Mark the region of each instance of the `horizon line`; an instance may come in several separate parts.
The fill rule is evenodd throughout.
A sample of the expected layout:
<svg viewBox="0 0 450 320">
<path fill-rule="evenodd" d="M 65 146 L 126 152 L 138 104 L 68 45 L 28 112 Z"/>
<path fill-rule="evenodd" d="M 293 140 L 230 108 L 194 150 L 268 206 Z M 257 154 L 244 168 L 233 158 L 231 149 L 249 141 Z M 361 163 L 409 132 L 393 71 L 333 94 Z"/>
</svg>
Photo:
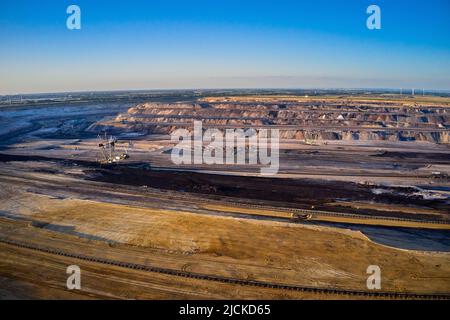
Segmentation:
<svg viewBox="0 0 450 320">
<path fill-rule="evenodd" d="M 221 91 L 254 90 L 263 91 L 278 90 L 282 91 L 297 90 L 309 91 L 314 90 L 330 91 L 334 90 L 338 91 L 349 90 L 362 91 L 366 90 L 383 91 L 397 91 L 400 93 L 401 89 L 404 95 L 407 95 L 409 91 L 415 90 L 417 95 L 421 95 L 423 90 L 426 92 L 439 93 L 450 93 L 450 89 L 430 89 L 406 87 L 400 88 L 384 87 L 272 87 L 225 87 L 221 88 L 163 88 L 141 89 L 115 89 L 93 90 L 56 91 L 40 92 L 7 93 L 0 93 L 1 97 L 14 96 L 41 95 L 70 94 L 99 93 L 144 92 L 154 92 L 187 91 Z"/>
</svg>

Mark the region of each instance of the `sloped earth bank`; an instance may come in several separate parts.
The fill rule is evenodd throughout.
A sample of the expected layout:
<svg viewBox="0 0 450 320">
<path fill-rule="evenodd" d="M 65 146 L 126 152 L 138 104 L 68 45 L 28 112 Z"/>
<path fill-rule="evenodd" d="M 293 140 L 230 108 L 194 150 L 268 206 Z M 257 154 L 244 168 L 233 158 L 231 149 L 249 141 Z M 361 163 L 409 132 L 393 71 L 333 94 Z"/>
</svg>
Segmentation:
<svg viewBox="0 0 450 320">
<path fill-rule="evenodd" d="M 321 210 L 372 215 L 377 215 L 428 220 L 429 216 L 424 214 L 389 211 L 388 213 L 368 209 L 360 210 L 353 208 L 343 208 L 327 205 L 339 200 L 354 201 L 371 201 L 379 203 L 413 205 L 438 209 L 442 210 L 442 216 L 436 219 L 450 220 L 447 203 L 442 200 L 425 200 L 420 197 L 412 195 L 416 190 L 411 188 L 411 195 L 404 195 L 405 189 L 401 188 L 402 194 L 385 192 L 377 194 L 373 192 L 373 187 L 359 184 L 335 181 L 328 181 L 301 179 L 285 179 L 216 175 L 191 172 L 161 171 L 136 167 L 120 166 L 93 169 L 89 169 L 85 171 L 89 178 L 93 180 L 126 185 L 141 186 L 186 192 L 205 194 L 219 199 L 224 196 L 229 197 L 238 202 L 247 199 L 256 200 L 266 202 L 270 199 L 271 203 L 278 206 Z M 389 191 L 396 191 L 393 186 Z"/>
<path fill-rule="evenodd" d="M 103 130 L 116 133 L 131 132 L 139 132 L 147 134 L 169 134 L 181 127 L 191 126 L 194 120 L 201 121 L 205 127 L 271 127 L 280 129 L 280 135 L 281 139 L 313 140 L 317 141 L 334 140 L 354 141 L 358 140 L 373 141 L 423 141 L 446 144 L 450 143 L 450 137 L 448 128 L 450 120 L 450 108 L 446 107 L 425 106 L 408 106 L 401 103 L 387 103 L 381 104 L 359 103 L 353 104 L 343 100 L 336 99 L 335 101 L 311 101 L 300 103 L 255 103 L 251 104 L 221 103 L 171 103 L 146 103 L 130 108 L 127 113 L 119 114 L 116 118 L 100 121 L 90 126 L 88 130 L 94 132 L 99 132 Z"/>
<path fill-rule="evenodd" d="M 29 161 L 56 162 L 64 168 L 75 167 L 84 172 L 84 178 L 90 180 L 131 186 L 156 188 L 166 190 L 173 190 L 179 192 L 204 194 L 211 198 L 221 199 L 223 197 L 230 197 L 232 201 L 245 203 L 247 199 L 275 206 L 334 211 L 335 212 L 356 213 L 364 215 L 377 215 L 424 220 L 430 219 L 430 215 L 425 213 L 424 208 L 438 213 L 431 215 L 433 220 L 450 220 L 450 214 L 447 200 L 433 199 L 428 200 L 415 194 L 418 189 L 401 187 L 386 187 L 380 192 L 373 186 L 348 182 L 323 180 L 265 178 L 249 176 L 238 176 L 178 171 L 170 171 L 153 169 L 146 164 L 102 166 L 94 162 L 71 160 L 52 159 L 38 156 L 0 154 L 0 162 L 16 161 L 25 163 Z M 383 204 L 378 210 L 372 209 L 368 206 L 364 206 L 360 209 L 355 206 L 340 206 L 341 202 L 376 203 Z M 388 210 L 382 210 L 390 205 L 396 205 L 408 207 L 409 211 L 403 210 L 396 211 L 394 206 Z M 419 209 L 414 211 L 414 205 Z"/>
</svg>

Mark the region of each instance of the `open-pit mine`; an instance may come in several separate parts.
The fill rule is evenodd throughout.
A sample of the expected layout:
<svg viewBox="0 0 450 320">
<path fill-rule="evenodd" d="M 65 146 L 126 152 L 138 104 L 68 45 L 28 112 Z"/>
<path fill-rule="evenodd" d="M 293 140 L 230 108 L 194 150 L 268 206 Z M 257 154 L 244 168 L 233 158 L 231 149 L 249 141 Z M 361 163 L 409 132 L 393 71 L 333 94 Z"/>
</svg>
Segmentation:
<svg viewBox="0 0 450 320">
<path fill-rule="evenodd" d="M 5 299 L 307 299 L 450 299 L 450 98 L 436 95 L 408 96 L 393 94 L 322 94 L 312 95 L 279 93 L 215 92 L 206 91 L 146 96 L 144 101 L 64 101 L 52 104 L 0 105 L 0 298 Z M 192 133 L 194 121 L 202 122 L 202 129 L 277 129 L 279 133 L 279 169 L 273 176 L 262 176 L 260 163 L 173 163 L 171 156 L 176 145 L 171 134 L 182 128 Z M 74 265 L 81 269 L 80 289 L 67 288 L 67 268 Z M 369 287 L 371 265 L 381 270 L 379 287 Z"/>
</svg>

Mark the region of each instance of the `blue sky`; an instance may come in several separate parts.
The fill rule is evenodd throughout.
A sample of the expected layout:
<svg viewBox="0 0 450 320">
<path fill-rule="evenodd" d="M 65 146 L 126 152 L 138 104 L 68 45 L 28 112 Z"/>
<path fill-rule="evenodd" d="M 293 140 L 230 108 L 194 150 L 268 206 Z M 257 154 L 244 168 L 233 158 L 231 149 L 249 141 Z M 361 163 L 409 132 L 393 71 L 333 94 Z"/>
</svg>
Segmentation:
<svg viewBox="0 0 450 320">
<path fill-rule="evenodd" d="M 44 0 L 40 1 L 2 0 L 0 4 L 0 94 L 95 90 L 193 88 L 265 88 L 360 87 L 450 89 L 450 0 L 371 1 L 361 0 L 336 1 L 326 0 L 303 1 L 205 0 L 198 1 L 140 0 L 117 1 L 111 0 Z M 366 9 L 371 3 L 381 7 L 382 30 L 368 30 L 366 26 Z M 66 25 L 66 8 L 75 3 L 81 8 L 81 30 L 67 30 Z"/>
</svg>

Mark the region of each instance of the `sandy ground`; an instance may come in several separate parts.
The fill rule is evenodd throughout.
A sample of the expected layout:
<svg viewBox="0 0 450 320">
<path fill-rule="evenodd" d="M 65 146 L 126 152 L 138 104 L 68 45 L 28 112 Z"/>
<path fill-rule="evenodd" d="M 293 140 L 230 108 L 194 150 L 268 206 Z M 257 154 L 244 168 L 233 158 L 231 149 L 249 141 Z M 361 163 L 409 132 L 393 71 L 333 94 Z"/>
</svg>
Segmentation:
<svg viewBox="0 0 450 320">
<path fill-rule="evenodd" d="M 122 147 L 132 138 L 133 146 L 125 165 L 148 163 L 167 172 L 131 169 L 114 178 L 114 169 L 101 171 L 76 161 L 96 161 L 99 157 L 97 135 L 85 131 L 88 126 L 101 119 L 126 111 L 126 106 L 116 105 L 109 110 L 99 105 L 73 108 L 8 111 L 2 114 L 2 154 L 25 155 L 29 160 L 0 160 L 0 236 L 70 252 L 198 273 L 295 285 L 358 290 L 366 290 L 367 267 L 375 264 L 382 268 L 382 291 L 450 294 L 450 253 L 404 250 L 375 243 L 360 232 L 341 227 L 296 224 L 286 221 L 290 214 L 280 209 L 256 209 L 244 205 L 273 200 L 273 206 L 324 206 L 340 211 L 366 211 L 377 215 L 418 217 L 424 219 L 449 219 L 449 180 L 431 178 L 432 172 L 450 173 L 449 146 L 425 143 L 324 141 L 314 146 L 286 139 L 282 144 L 280 174 L 267 185 L 251 178 L 260 170 L 256 167 L 237 167 L 186 166 L 187 173 L 175 172 L 168 152 L 173 145 L 166 135 L 120 136 Z M 349 297 L 301 293 L 284 290 L 255 288 L 132 270 L 39 252 L 0 243 L 0 298 L 99 299 L 103 298 L 120 299 L 341 299 Z M 326 218 L 319 215 L 315 220 L 357 224 L 408 227 L 415 230 L 429 225 L 419 223 L 401 224 L 385 221 L 348 219 L 340 217 Z M 82 291 L 70 292 L 65 289 L 66 267 L 71 264 L 79 264 L 83 273 Z M 195 172 L 216 173 L 209 180 L 205 190 L 196 188 L 205 178 Z M 124 183 L 133 175 L 155 179 L 147 183 Z M 448 101 L 438 99 L 424 103 L 447 105 Z M 238 209 L 234 204 L 237 198 L 245 202 Z M 223 189 L 214 193 L 214 183 Z M 421 101 L 404 101 L 407 106 Z M 417 187 L 435 188 L 425 192 Z M 441 230 L 448 225 L 434 225 Z"/>
</svg>

